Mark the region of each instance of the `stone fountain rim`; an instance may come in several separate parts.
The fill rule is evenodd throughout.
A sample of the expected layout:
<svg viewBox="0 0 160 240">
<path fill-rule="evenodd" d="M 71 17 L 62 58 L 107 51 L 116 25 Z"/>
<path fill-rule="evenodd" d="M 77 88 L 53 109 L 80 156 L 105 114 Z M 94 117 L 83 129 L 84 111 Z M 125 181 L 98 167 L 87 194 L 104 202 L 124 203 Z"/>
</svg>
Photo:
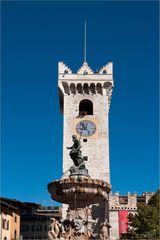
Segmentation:
<svg viewBox="0 0 160 240">
<path fill-rule="evenodd" d="M 78 184 L 78 186 L 85 186 L 85 185 L 89 187 L 89 186 L 92 187 L 106 187 L 110 192 L 111 188 L 111 185 L 107 182 L 103 180 L 99 179 L 97 179 L 89 178 L 80 176 L 78 177 L 73 177 L 63 178 L 56 180 L 53 181 L 48 184 L 48 188 L 52 186 L 53 185 L 59 185 L 63 186 L 68 185 L 68 187 L 73 184 Z"/>
</svg>

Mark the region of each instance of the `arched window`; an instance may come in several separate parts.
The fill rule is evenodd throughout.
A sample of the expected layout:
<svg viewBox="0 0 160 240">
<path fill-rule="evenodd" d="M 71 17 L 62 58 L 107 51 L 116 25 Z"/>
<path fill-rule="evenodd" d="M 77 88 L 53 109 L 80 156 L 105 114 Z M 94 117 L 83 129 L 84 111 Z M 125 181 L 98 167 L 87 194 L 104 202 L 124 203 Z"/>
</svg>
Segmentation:
<svg viewBox="0 0 160 240">
<path fill-rule="evenodd" d="M 4 237 L 4 240 L 7 240 L 7 237 Z"/>
<path fill-rule="evenodd" d="M 85 99 L 81 101 L 80 100 L 79 109 L 79 115 L 83 115 L 81 116 L 88 115 L 93 115 L 93 104 L 91 100 Z"/>
</svg>

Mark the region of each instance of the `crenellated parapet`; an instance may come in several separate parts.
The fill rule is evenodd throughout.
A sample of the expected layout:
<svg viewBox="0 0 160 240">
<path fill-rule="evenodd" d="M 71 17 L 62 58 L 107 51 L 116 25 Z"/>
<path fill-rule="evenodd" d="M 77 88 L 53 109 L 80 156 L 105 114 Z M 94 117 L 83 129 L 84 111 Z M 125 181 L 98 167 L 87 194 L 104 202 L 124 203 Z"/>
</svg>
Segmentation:
<svg viewBox="0 0 160 240">
<path fill-rule="evenodd" d="M 109 62 L 109 63 L 105 65 L 99 70 L 99 74 L 111 74 L 112 76 L 113 70 L 113 66 L 112 62 Z"/>
<path fill-rule="evenodd" d="M 90 74 L 94 74 L 93 71 L 89 66 L 87 62 L 84 62 L 83 64 L 78 71 L 77 74 L 85 75 Z"/>
<path fill-rule="evenodd" d="M 140 196 L 137 195 L 137 193 L 131 194 L 129 191 L 126 196 L 123 196 L 118 193 L 120 192 L 115 192 L 114 194 L 110 193 L 109 200 L 109 209 L 112 210 L 129 210 L 136 211 L 137 209 L 137 205 L 141 203 L 141 204 L 145 204 L 148 203 L 149 198 L 155 193 L 150 193 L 146 192 L 144 193 Z"/>
<path fill-rule="evenodd" d="M 112 63 L 107 64 L 102 68 L 94 73 L 92 69 L 89 67 L 87 63 L 83 63 L 83 64 L 80 69 L 76 73 L 72 73 L 72 71 L 67 65 L 62 62 L 59 62 L 58 67 L 58 84 L 61 91 L 64 95 L 77 94 L 98 94 L 96 93 L 103 95 L 111 96 L 113 84 Z"/>
<path fill-rule="evenodd" d="M 59 62 L 58 65 L 58 75 L 64 74 L 62 75 L 68 74 L 72 74 L 72 72 L 70 68 L 65 64 L 63 62 Z"/>
<path fill-rule="evenodd" d="M 84 95 L 94 95 L 98 94 L 102 95 L 107 96 L 108 102 L 108 106 L 110 106 L 111 96 L 112 96 L 113 80 L 113 64 L 110 62 L 104 66 L 98 71 L 94 72 L 93 71 L 90 67 L 87 62 L 84 62 L 82 66 L 80 68 L 76 73 L 73 73 L 71 69 L 65 64 L 63 62 L 59 62 L 58 67 L 58 82 L 60 98 L 61 102 L 62 102 L 64 96 L 67 95 L 83 94 Z"/>
</svg>

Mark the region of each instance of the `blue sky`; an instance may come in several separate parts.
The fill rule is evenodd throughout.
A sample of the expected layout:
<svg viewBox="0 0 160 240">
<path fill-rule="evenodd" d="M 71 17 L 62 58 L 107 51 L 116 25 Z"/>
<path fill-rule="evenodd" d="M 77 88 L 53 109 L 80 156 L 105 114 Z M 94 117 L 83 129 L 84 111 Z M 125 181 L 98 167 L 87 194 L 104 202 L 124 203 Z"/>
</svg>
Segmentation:
<svg viewBox="0 0 160 240">
<path fill-rule="evenodd" d="M 73 71 L 77 71 L 83 62 L 84 24 L 85 18 L 87 22 L 87 61 L 91 68 L 95 70 L 100 68 L 109 61 L 113 61 L 115 86 L 113 92 L 109 118 L 110 122 L 110 159 L 111 181 L 113 192 L 118 191 L 125 195 L 127 191 L 141 193 L 145 191 L 155 191 L 158 187 L 158 50 L 158 2 L 136 2 L 118 1 L 104 2 L 58 2 L 50 1 L 46 2 L 20 1 L 15 2 L 4 1 L 2 5 L 2 157 L 1 164 L 2 170 L 1 183 L 1 195 L 7 197 L 49 205 L 56 204 L 51 200 L 47 190 L 47 184 L 54 179 L 60 178 L 62 169 L 62 133 L 63 117 L 60 112 L 57 85 L 57 67 L 58 61 L 64 61 Z"/>
</svg>

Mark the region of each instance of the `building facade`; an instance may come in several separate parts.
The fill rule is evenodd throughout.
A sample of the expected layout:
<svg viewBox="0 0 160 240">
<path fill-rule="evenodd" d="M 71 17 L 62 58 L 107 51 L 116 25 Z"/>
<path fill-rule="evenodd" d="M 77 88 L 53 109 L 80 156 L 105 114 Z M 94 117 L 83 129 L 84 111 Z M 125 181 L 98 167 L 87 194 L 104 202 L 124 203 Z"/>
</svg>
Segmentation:
<svg viewBox="0 0 160 240">
<path fill-rule="evenodd" d="M 27 211 L 25 209 L 21 209 L 21 233 L 22 239 L 40 239 L 47 240 L 48 238 L 48 234 L 52 218 L 53 219 L 57 219 L 55 220 L 60 221 L 62 215 L 61 212 L 61 208 L 42 207 L 41 205 L 32 203 L 24 203 L 29 207 Z"/>
<path fill-rule="evenodd" d="M 13 206 L 9 206 L 9 205 L 3 202 L 1 202 L 1 209 L 0 213 L 1 217 L 0 221 L 1 237 L 2 240 L 9 240 L 11 235 L 10 226 L 12 213 L 15 211 L 15 207 L 14 209 Z"/>
<path fill-rule="evenodd" d="M 128 217 L 130 213 L 135 214 L 136 214 L 138 205 L 141 204 L 147 204 L 150 197 L 155 193 L 148 193 L 146 192 L 139 196 L 138 197 L 136 193 L 133 194 L 127 193 L 127 196 L 122 196 L 118 193 L 120 192 L 117 192 L 113 194 L 110 194 L 109 203 L 109 221 L 111 226 L 110 231 L 110 239 L 113 240 L 117 240 L 121 239 L 122 234 L 128 233 L 127 232 L 128 228 Z"/>
<path fill-rule="evenodd" d="M 21 239 L 20 232 L 20 205 L 24 203 L 11 199 L 6 198 L 2 198 L 0 199 L 1 207 L 1 224 L 0 222 L 1 230 L 1 239 L 4 240 L 19 240 Z"/>
<path fill-rule="evenodd" d="M 51 222 L 52 219 L 56 219 L 58 222 L 61 218 L 62 214 L 61 215 L 61 210 L 60 208 L 56 209 L 48 207 L 46 208 L 39 205 L 37 205 L 38 207 L 36 208 L 31 206 L 31 203 L 30 205 L 30 209 L 27 211 L 21 211 L 21 234 L 23 239 L 40 239 L 47 240 L 48 238 L 48 234 Z M 25 203 L 28 204 L 30 203 Z"/>
<path fill-rule="evenodd" d="M 5 198 L 1 198 L 0 201 L 1 207 L 0 216 L 1 214 L 0 225 L 0 233 L 1 231 L 0 239 L 3 240 L 11 240 L 36 239 L 40 239 L 47 240 L 48 238 L 48 234 L 51 222 L 52 219 L 56 219 L 59 222 L 62 216 L 61 209 L 60 207 L 55 207 L 47 206 L 49 207 L 44 207 L 39 204 L 28 202 L 23 202 L 13 199 Z"/>
</svg>

